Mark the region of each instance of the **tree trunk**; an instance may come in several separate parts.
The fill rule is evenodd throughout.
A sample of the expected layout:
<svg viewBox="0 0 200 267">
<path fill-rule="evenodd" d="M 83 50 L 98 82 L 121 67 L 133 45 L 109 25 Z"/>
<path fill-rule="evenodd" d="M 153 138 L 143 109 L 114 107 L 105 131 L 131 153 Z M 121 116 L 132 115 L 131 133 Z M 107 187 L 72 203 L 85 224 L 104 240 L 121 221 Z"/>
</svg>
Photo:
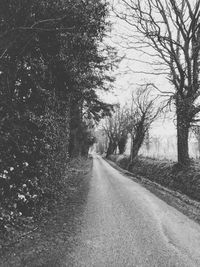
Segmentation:
<svg viewBox="0 0 200 267">
<path fill-rule="evenodd" d="M 117 144 L 115 140 L 114 141 L 113 139 L 109 141 L 108 150 L 107 148 L 106 157 L 108 157 L 110 155 L 114 154 L 117 148 Z"/>
<path fill-rule="evenodd" d="M 127 140 L 127 135 L 123 136 L 122 136 L 119 141 L 118 143 L 119 153 L 119 154 L 123 154 L 125 152 Z"/>
<path fill-rule="evenodd" d="M 188 146 L 189 132 L 190 124 L 189 113 L 189 109 L 190 107 L 181 101 L 181 104 L 178 100 L 177 102 L 177 148 L 178 164 L 179 164 L 184 166 L 189 164 L 189 150 Z"/>
<path fill-rule="evenodd" d="M 177 147 L 178 159 L 178 163 L 182 165 L 187 165 L 189 162 L 189 153 L 188 144 L 189 128 L 187 124 L 187 123 L 184 122 L 184 119 L 182 120 L 179 119 L 179 122 L 177 122 Z"/>
<path fill-rule="evenodd" d="M 114 150 L 114 143 L 111 141 L 110 140 L 106 154 L 106 158 L 107 157 L 112 154 L 113 154 Z"/>
<path fill-rule="evenodd" d="M 138 156 L 139 151 L 143 143 L 145 135 L 146 134 L 142 133 L 141 134 L 137 136 L 138 137 L 133 140 L 132 138 L 131 147 L 131 158 L 130 156 L 131 163 L 132 163 L 134 159 Z"/>
<path fill-rule="evenodd" d="M 133 161 L 137 156 L 140 148 L 139 144 L 134 144 L 131 149 L 131 162 L 133 162 Z"/>
</svg>

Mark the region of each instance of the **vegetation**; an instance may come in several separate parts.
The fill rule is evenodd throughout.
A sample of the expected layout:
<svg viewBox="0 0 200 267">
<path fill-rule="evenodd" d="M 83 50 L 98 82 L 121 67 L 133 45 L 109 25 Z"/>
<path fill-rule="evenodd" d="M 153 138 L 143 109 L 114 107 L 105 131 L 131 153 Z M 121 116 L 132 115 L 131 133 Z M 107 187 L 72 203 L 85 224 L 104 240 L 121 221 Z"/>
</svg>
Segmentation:
<svg viewBox="0 0 200 267">
<path fill-rule="evenodd" d="M 119 154 L 123 154 L 125 151 L 128 135 L 130 136 L 131 141 L 130 162 L 132 162 L 137 156 L 141 147 L 145 140 L 148 136 L 149 130 L 152 124 L 159 115 L 160 108 L 155 108 L 155 101 L 157 97 L 152 96 L 151 91 L 151 86 L 147 85 L 138 88 L 132 95 L 130 106 L 126 105 L 127 106 L 122 108 L 118 107 L 112 117 L 106 118 L 103 127 L 104 132 L 107 137 L 108 141 L 108 145 L 106 153 L 107 157 L 115 153 L 118 147 Z"/>
<path fill-rule="evenodd" d="M 132 42 L 129 37 L 129 47 L 141 51 L 150 57 L 151 52 L 149 52 L 150 47 L 153 51 L 151 59 L 151 63 L 155 68 L 156 74 L 166 74 L 174 89 L 173 93 L 169 95 L 169 102 L 173 101 L 176 109 L 176 116 L 177 138 L 178 163 L 183 166 L 189 163 L 188 143 L 189 131 L 190 127 L 198 120 L 197 116 L 200 110 L 200 106 L 198 101 L 199 93 L 199 68 L 200 48 L 199 44 L 200 36 L 199 22 L 200 16 L 200 2 L 197 0 L 193 1 L 183 0 L 168 0 L 164 1 L 160 0 L 122 0 L 124 7 L 119 10 L 117 14 L 120 18 L 129 24 L 132 29 L 131 36 L 133 36 Z"/>
<path fill-rule="evenodd" d="M 0 199 L 1 203 L 0 212 L 0 229 L 3 234 L 11 232 L 16 225 L 22 225 L 26 218 L 34 218 L 45 204 L 47 200 L 54 198 L 61 186 L 62 177 L 66 174 L 66 166 L 70 156 L 87 155 L 89 146 L 94 142 L 92 131 L 94 123 L 110 112 L 111 106 L 99 100 L 95 89 L 107 90 L 112 79 L 106 74 L 113 64 L 115 53 L 110 47 L 105 47 L 102 42 L 109 25 L 107 21 L 108 7 L 104 1 L 83 1 L 57 0 L 53 1 L 23 0 L 2 0 L 0 6 L 0 108 L 1 112 L 0 129 Z"/>
<path fill-rule="evenodd" d="M 118 148 L 120 154 L 124 153 L 128 137 L 128 133 L 126 125 L 127 125 L 128 119 L 127 114 L 127 110 L 124 106 L 124 108 L 120 108 L 120 106 L 117 106 L 111 117 L 107 117 L 104 122 L 103 125 L 103 131 L 105 135 L 107 138 L 107 143 L 106 155 L 107 157 L 112 154 L 116 152 L 117 148 Z"/>
<path fill-rule="evenodd" d="M 0 267 L 8 266 L 12 267 L 21 266 L 61 266 L 64 264 L 72 265 L 70 255 L 73 244 L 72 240 L 76 240 L 76 236 L 78 231 L 77 222 L 79 226 L 83 215 L 85 203 L 87 199 L 90 182 L 91 174 L 92 160 L 85 157 L 71 158 L 67 168 L 66 175 L 62 178 L 63 182 L 63 186 L 59 191 L 59 197 L 53 203 L 53 208 L 50 212 L 46 212 L 42 217 L 39 223 L 37 222 L 32 223 L 25 231 L 15 231 L 12 238 L 6 240 L 2 239 L 0 241 Z"/>
<path fill-rule="evenodd" d="M 148 158 L 140 156 L 135 159 L 131 165 L 129 163 L 129 157 L 125 156 L 113 155 L 108 158 L 115 162 L 119 166 L 124 169 L 129 170 L 136 177 L 140 180 L 147 179 L 165 187 L 174 191 L 184 194 L 197 201 L 200 201 L 200 177 L 199 173 L 200 169 L 199 165 L 197 161 L 193 161 L 190 167 L 186 167 L 183 169 L 178 168 L 174 161 L 163 160 Z"/>
<path fill-rule="evenodd" d="M 157 117 L 159 113 L 159 108 L 155 108 L 155 100 L 156 98 L 151 96 L 151 88 L 147 85 L 144 87 L 139 88 L 137 92 L 135 98 L 132 94 L 132 99 L 131 108 L 128 116 L 129 118 L 127 126 L 129 132 L 131 137 L 131 158 L 130 156 L 131 162 L 132 162 L 138 154 L 141 147 L 145 140 L 145 137 L 147 137 L 150 127 Z"/>
<path fill-rule="evenodd" d="M 40 218 L 44 214 L 59 195 L 67 179 L 73 172 L 73 166 L 81 166 L 74 163 L 80 157 L 87 157 L 89 148 L 98 139 L 97 150 L 109 157 L 115 153 L 119 152 L 122 165 L 135 173 L 144 175 L 170 188 L 176 189 L 199 200 L 199 174 L 191 168 L 186 172 L 185 166 L 189 165 L 188 140 L 191 127 L 200 144 L 200 131 L 197 125 L 200 110 L 199 97 L 199 86 L 200 30 L 199 26 L 200 12 L 200 1 L 174 0 L 120 0 L 124 7 L 117 15 L 134 29 L 134 41 L 128 45 L 150 56 L 149 48 L 155 51 L 153 64 L 158 75 L 165 73 L 173 86 L 173 93 L 164 92 L 168 98 L 168 103 L 174 102 L 176 110 L 178 165 L 173 166 L 142 163 L 137 157 L 143 142 L 149 147 L 149 129 L 159 114 L 160 108 L 156 103 L 157 95 L 153 93 L 154 84 L 144 84 L 133 92 L 130 105 L 122 107 L 105 103 L 98 96 L 100 90 L 107 91 L 114 80 L 109 73 L 118 61 L 115 50 L 103 42 L 110 27 L 108 20 L 109 8 L 107 1 L 101 0 L 55 0 L 51 1 L 37 0 L 1 0 L 0 9 L 0 165 L 0 238 L 4 238 L 12 235 L 16 229 L 20 229 Z M 131 141 L 130 157 L 123 157 L 129 136 Z M 94 136 L 94 126 L 103 118 L 103 128 Z M 190 177 L 192 181 L 186 181 L 186 177 Z"/>
</svg>

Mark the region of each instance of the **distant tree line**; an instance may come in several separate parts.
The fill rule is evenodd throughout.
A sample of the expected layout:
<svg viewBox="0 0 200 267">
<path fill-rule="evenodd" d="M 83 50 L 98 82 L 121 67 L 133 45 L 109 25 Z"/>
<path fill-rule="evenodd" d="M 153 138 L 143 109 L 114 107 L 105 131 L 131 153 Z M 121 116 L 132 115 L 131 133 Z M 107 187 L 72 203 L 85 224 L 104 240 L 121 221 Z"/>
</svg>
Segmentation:
<svg viewBox="0 0 200 267">
<path fill-rule="evenodd" d="M 98 121 L 104 116 L 109 114 L 112 107 L 98 99 L 96 89 L 108 90 L 109 84 L 113 80 L 107 74 L 115 59 L 115 53 L 112 48 L 103 46 L 102 42 L 109 25 L 107 21 L 108 7 L 105 1 L 97 0 L 87 1 L 56 0 L 52 1 L 36 0 L 1 0 L 0 9 L 0 139 L 0 230 L 6 230 L 7 224 L 11 225 L 18 215 L 33 216 L 47 196 L 51 197 L 55 186 L 59 185 L 61 178 L 65 172 L 65 168 L 68 158 L 87 154 L 89 146 L 95 141 L 91 133 L 94 121 Z"/>
<path fill-rule="evenodd" d="M 104 138 L 105 145 L 102 146 L 103 141 L 101 139 L 100 142 L 99 147 L 104 147 L 105 152 L 107 157 L 117 152 L 122 155 L 125 151 L 128 138 L 130 137 L 131 142 L 130 157 L 130 163 L 136 158 L 143 143 L 147 140 L 150 128 L 152 124 L 158 116 L 160 111 L 160 106 L 156 104 L 156 98 L 158 97 L 152 95 L 152 86 L 148 84 L 145 85 L 140 87 L 132 94 L 131 102 L 122 107 L 117 106 L 112 114 L 112 116 L 105 119 L 102 124 L 102 129 L 106 138 Z"/>
</svg>

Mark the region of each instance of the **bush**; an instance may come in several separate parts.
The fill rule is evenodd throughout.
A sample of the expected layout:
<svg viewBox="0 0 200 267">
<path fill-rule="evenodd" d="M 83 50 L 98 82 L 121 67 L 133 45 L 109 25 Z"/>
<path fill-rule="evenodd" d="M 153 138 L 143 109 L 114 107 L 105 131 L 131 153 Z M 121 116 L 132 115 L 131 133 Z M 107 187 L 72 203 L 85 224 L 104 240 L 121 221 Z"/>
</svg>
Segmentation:
<svg viewBox="0 0 200 267">
<path fill-rule="evenodd" d="M 62 116 L 55 110 L 52 109 L 42 116 L 37 116 L 33 114 L 26 115 L 25 121 L 23 114 L 13 122 L 13 118 L 15 118 L 16 112 L 10 113 L 10 117 L 4 120 L 4 124 L 2 130 L 0 151 L 0 155 L 3 160 L 0 171 L 0 199 L 1 203 L 0 212 L 0 230 L 4 236 L 12 232 L 11 229 L 25 226 L 25 222 L 29 222 L 24 217 L 30 217 L 37 218 L 46 202 L 56 197 L 59 193 L 59 187 L 66 168 L 65 168 L 69 158 L 67 149 L 69 136 L 68 123 L 68 115 Z M 10 126 L 8 134 L 6 125 L 12 124 L 12 129 Z"/>
</svg>

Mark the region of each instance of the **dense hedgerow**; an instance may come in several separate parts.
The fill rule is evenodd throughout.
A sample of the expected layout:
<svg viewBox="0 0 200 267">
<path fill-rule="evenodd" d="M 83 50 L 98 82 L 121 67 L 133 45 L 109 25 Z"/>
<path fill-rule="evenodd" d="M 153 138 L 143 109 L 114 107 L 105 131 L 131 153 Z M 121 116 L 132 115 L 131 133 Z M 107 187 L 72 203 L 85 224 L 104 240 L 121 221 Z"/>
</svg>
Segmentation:
<svg viewBox="0 0 200 267">
<path fill-rule="evenodd" d="M 58 194 L 62 176 L 64 175 L 69 157 L 87 153 L 89 147 L 94 140 L 92 133 L 93 121 L 99 119 L 110 111 L 110 106 L 100 101 L 95 91 L 102 88 L 106 90 L 112 80 L 104 73 L 112 66 L 112 50 L 108 46 L 106 50 L 99 47 L 108 26 L 106 19 L 108 8 L 104 1 L 83 1 L 57 0 L 53 1 L 23 0 L 2 0 L 0 6 L 0 64 L 0 191 L 0 230 L 6 233 L 10 232 L 17 225 L 22 225 L 36 216 L 45 204 L 47 199 L 53 199 Z"/>
</svg>

